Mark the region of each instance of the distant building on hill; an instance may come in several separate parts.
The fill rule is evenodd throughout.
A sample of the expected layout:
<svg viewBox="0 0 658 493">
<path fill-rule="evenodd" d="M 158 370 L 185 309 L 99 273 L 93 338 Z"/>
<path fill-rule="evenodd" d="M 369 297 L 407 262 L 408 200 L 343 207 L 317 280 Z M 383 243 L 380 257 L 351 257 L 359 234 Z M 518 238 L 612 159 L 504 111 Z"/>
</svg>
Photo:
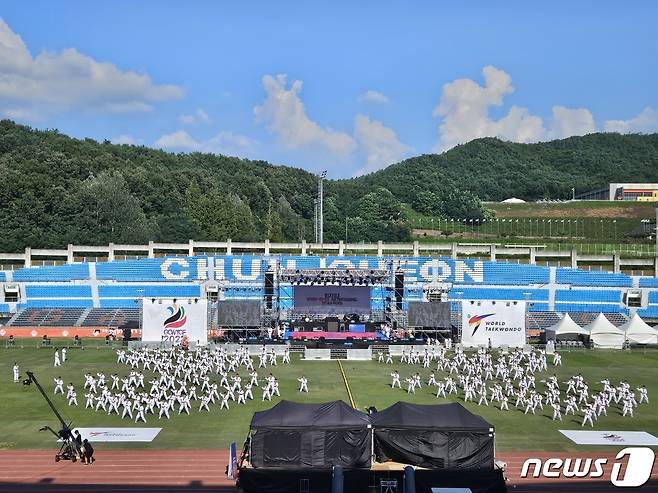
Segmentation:
<svg viewBox="0 0 658 493">
<path fill-rule="evenodd" d="M 581 200 L 608 200 L 612 201 L 617 200 L 626 201 L 649 202 L 658 202 L 658 183 L 610 183 L 609 187 L 591 191 L 578 195 L 574 198 Z"/>
</svg>

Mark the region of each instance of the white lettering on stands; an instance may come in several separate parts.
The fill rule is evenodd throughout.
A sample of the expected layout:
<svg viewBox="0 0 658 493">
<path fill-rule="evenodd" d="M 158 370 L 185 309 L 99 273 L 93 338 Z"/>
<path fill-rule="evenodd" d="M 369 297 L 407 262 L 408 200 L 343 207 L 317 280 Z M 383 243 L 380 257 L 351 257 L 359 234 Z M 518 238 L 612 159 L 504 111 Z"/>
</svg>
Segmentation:
<svg viewBox="0 0 658 493">
<path fill-rule="evenodd" d="M 452 268 L 446 261 L 440 260 L 437 263 L 437 281 L 440 282 L 447 280 L 451 277 L 452 273 Z"/>
<path fill-rule="evenodd" d="M 455 261 L 455 282 L 465 282 L 465 277 L 468 275 L 474 283 L 475 282 L 480 283 L 484 282 L 483 265 L 483 261 L 475 261 L 472 269 L 463 261 Z"/>
<path fill-rule="evenodd" d="M 418 282 L 418 277 L 416 276 L 418 269 L 418 261 L 414 260 L 405 260 L 401 266 L 401 269 L 404 273 L 404 277 L 405 283 L 414 283 Z"/>
<path fill-rule="evenodd" d="M 166 279 L 171 280 L 183 280 L 189 278 L 189 270 L 184 270 L 189 268 L 189 264 L 187 260 L 179 258 L 169 258 L 162 263 L 160 268 L 162 276 Z M 173 265 L 177 265 L 181 267 L 180 273 L 176 274 L 170 270 Z"/>
<path fill-rule="evenodd" d="M 260 272 L 261 263 L 261 259 L 254 259 L 251 261 L 250 272 L 249 274 L 242 274 L 242 259 L 236 258 L 232 258 L 232 271 L 235 279 L 243 281 L 253 281 L 257 279 Z"/>
<path fill-rule="evenodd" d="M 201 258 L 197 260 L 197 280 L 207 280 L 209 277 L 209 273 L 208 266 L 209 262 L 207 258 Z"/>
</svg>

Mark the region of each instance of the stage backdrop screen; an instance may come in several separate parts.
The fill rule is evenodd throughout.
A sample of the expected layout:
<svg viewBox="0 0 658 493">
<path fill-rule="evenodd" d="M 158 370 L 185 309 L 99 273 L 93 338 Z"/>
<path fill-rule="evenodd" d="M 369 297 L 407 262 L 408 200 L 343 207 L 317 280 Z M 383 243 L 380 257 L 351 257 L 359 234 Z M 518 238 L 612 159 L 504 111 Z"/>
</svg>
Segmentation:
<svg viewBox="0 0 658 493">
<path fill-rule="evenodd" d="M 198 298 L 195 303 L 193 298 L 189 304 L 187 299 L 177 298 L 175 302 L 171 299 L 156 299 L 154 303 L 150 298 L 142 298 L 142 341 L 151 342 L 171 342 L 178 345 L 186 334 L 189 341 L 203 345 L 207 345 L 207 300 Z"/>
<path fill-rule="evenodd" d="M 526 342 L 526 301 L 520 301 L 515 302 L 502 301 L 463 300 L 462 305 L 462 344 L 469 347 L 488 344 L 490 339 L 492 347 L 498 347 L 502 345 L 507 345 L 511 347 L 522 347 Z"/>
<path fill-rule="evenodd" d="M 369 286 L 294 286 L 294 312 L 329 314 L 370 314 L 370 309 L 371 294 Z"/>
<path fill-rule="evenodd" d="M 451 328 L 450 309 L 450 304 L 446 302 L 414 302 L 410 301 L 408 308 L 408 325 L 412 327 L 447 328 Z"/>
<path fill-rule="evenodd" d="M 218 318 L 218 326 L 223 327 L 239 326 L 256 327 L 261 326 L 261 302 L 257 300 L 227 300 L 218 302 L 217 316 Z"/>
</svg>

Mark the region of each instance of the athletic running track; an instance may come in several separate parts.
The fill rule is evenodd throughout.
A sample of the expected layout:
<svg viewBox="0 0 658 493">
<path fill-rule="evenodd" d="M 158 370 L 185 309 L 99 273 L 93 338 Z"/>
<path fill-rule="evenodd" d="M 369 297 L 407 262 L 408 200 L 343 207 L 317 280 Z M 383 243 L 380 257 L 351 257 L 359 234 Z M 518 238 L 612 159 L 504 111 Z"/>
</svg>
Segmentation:
<svg viewBox="0 0 658 493">
<path fill-rule="evenodd" d="M 237 492 L 233 482 L 226 479 L 225 473 L 228 457 L 227 451 L 209 450 L 151 450 L 135 451 L 101 450 L 97 447 L 95 464 L 90 466 L 65 461 L 54 463 L 54 450 L 10 451 L 0 451 L 0 492 L 41 493 L 107 493 L 111 492 L 130 493 L 200 492 L 209 493 Z M 608 493 L 625 491 L 613 486 L 609 481 L 610 466 L 604 478 L 571 480 L 563 478 L 550 480 L 530 478 L 521 480 L 520 471 L 524 460 L 529 457 L 547 458 L 551 457 L 568 458 L 564 453 L 524 453 L 501 453 L 497 457 L 507 463 L 508 490 L 512 493 Z M 631 490 L 641 493 L 658 493 L 658 469 L 654 463 L 652 477 L 647 485 Z M 614 453 L 602 453 L 598 455 L 591 452 L 579 457 L 606 457 L 610 465 L 614 460 Z"/>
</svg>

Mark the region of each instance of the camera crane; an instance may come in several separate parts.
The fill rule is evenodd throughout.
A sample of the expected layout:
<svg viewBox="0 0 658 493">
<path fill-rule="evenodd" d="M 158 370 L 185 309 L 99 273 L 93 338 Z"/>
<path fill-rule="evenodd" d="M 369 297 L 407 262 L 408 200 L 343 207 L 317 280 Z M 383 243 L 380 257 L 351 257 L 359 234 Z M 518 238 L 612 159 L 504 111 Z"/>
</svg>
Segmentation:
<svg viewBox="0 0 658 493">
<path fill-rule="evenodd" d="M 55 456 L 55 461 L 58 462 L 61 460 L 70 460 L 76 462 L 78 454 L 73 438 L 71 423 L 67 424 L 57 410 L 54 405 L 41 386 L 32 372 L 27 371 L 28 383 L 34 383 L 41 394 L 59 421 L 61 427 L 58 433 L 49 426 L 44 426 L 38 431 L 49 431 L 63 442 L 59 451 Z"/>
</svg>

